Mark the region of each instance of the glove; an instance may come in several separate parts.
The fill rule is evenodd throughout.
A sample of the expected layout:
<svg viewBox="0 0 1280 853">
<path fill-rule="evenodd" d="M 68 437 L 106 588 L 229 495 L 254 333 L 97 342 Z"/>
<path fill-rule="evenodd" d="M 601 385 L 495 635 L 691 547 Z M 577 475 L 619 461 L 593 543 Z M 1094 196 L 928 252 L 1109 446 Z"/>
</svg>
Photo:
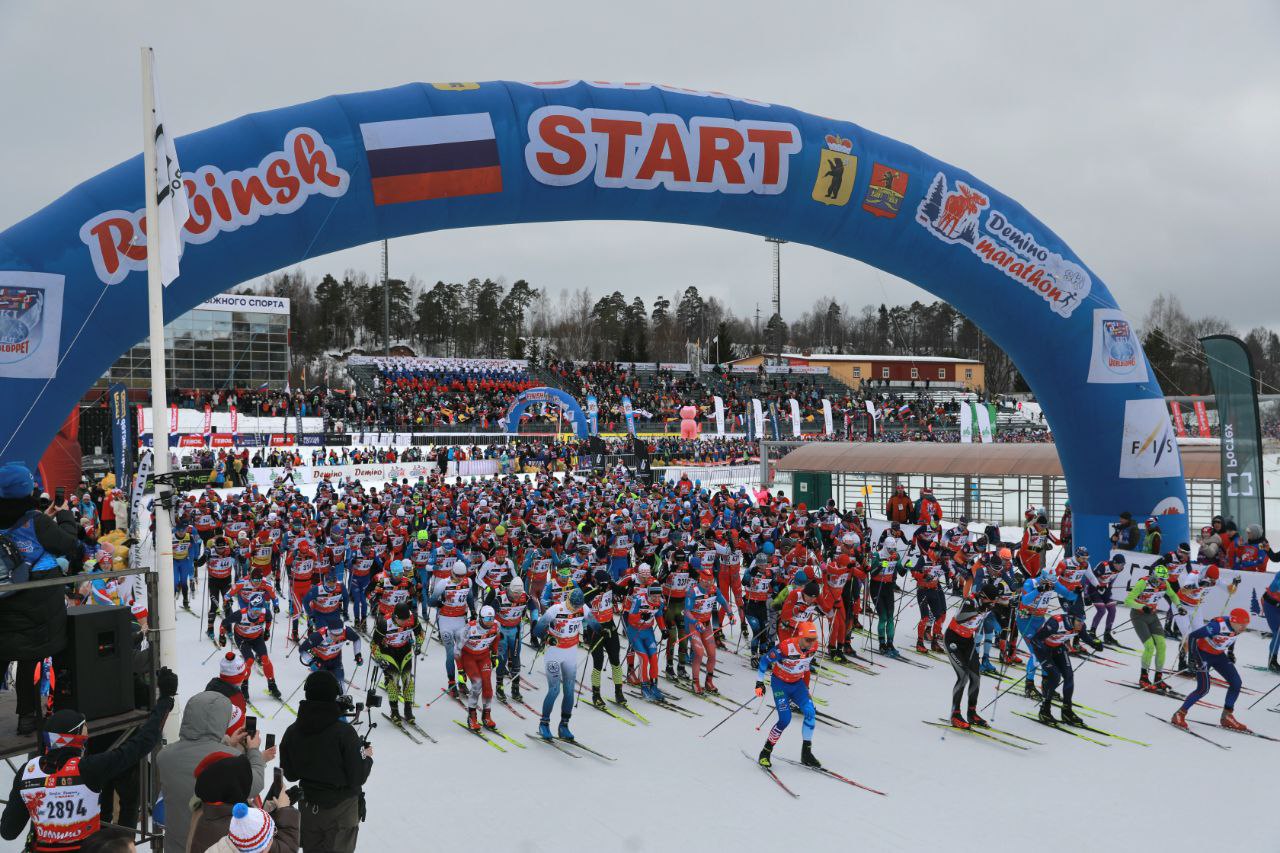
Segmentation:
<svg viewBox="0 0 1280 853">
<path fill-rule="evenodd" d="M 1142 609 L 1144 613 L 1152 614 L 1155 613 L 1155 608 L 1151 605 L 1144 605 Z"/>
<path fill-rule="evenodd" d="M 157 674 L 157 685 L 161 696 L 172 698 L 178 693 L 178 675 L 166 667 L 162 667 Z"/>
<path fill-rule="evenodd" d="M 278 600 L 273 600 L 272 607 L 274 614 L 279 614 L 280 610 Z"/>
<path fill-rule="evenodd" d="M 218 644 L 220 648 L 225 648 L 227 644 L 227 636 L 225 632 L 219 634 L 218 640 Z"/>
<path fill-rule="evenodd" d="M 754 691 L 756 696 L 763 696 L 765 691 L 765 687 L 763 681 L 758 680 L 755 685 Z"/>
<path fill-rule="evenodd" d="M 356 652 L 354 658 L 357 666 L 363 665 L 364 660 L 361 652 Z"/>
</svg>

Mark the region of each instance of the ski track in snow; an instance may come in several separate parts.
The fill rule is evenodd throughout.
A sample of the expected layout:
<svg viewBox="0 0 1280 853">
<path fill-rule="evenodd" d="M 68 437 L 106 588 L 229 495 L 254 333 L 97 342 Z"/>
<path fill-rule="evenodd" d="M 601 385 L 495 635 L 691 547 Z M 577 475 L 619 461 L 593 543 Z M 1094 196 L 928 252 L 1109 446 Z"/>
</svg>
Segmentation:
<svg viewBox="0 0 1280 853">
<path fill-rule="evenodd" d="M 801 799 L 793 800 L 740 756 L 757 754 L 775 717 L 755 731 L 770 707 L 757 700 L 707 737 L 700 736 L 727 714 L 683 691 L 672 689 L 682 705 L 703 714 L 693 720 L 629 697 L 651 725 L 626 726 L 580 702 L 570 725 L 582 742 L 618 759 L 614 764 L 583 753 L 572 759 L 523 737 L 536 730 L 537 718 L 518 719 L 495 701 L 492 714 L 500 729 L 528 747 L 522 750 L 502 740 L 504 755 L 452 724 L 465 712 L 446 697 L 417 712 L 418 723 L 440 742 L 414 745 L 374 711 L 374 768 L 367 787 L 368 819 L 360 828 L 359 850 L 470 848 L 497 851 L 667 851 L 691 842 L 704 849 L 748 852 L 797 843 L 844 845 L 863 851 L 997 851 L 1032 848 L 1039 853 L 1148 849 L 1157 844 L 1163 853 L 1208 849 L 1221 842 L 1226 813 L 1244 850 L 1264 850 L 1272 844 L 1263 817 L 1272 806 L 1274 774 L 1280 745 L 1203 726 L 1200 733 L 1233 748 L 1223 751 L 1148 717 L 1147 712 L 1169 717 L 1178 702 L 1107 683 L 1107 679 L 1137 680 L 1137 658 L 1111 649 L 1105 656 L 1127 663 L 1124 670 L 1087 662 L 1076 669 L 1076 700 L 1118 716 L 1085 719 L 1098 728 L 1151 743 L 1150 749 L 1114 740 L 1107 749 L 1015 716 L 1014 710 L 1034 713 L 1036 706 L 1016 688 L 983 713 L 993 725 L 1045 743 L 1025 752 L 921 723 L 948 716 L 953 670 L 941 661 L 924 670 L 887 661 L 879 676 L 837 671 L 852 687 L 815 685 L 815 695 L 830 701 L 822 710 L 861 726 L 857 731 L 818 723 L 813 748 L 826 767 L 889 794 L 883 798 L 778 760 L 774 771 Z M 202 619 L 179 610 L 177 633 L 181 705 L 217 673 Z M 1266 641 L 1252 630 L 1236 644 L 1244 686 L 1266 692 L 1280 680 L 1247 664 L 1265 665 Z M 722 652 L 719 690 L 736 701 L 752 699 L 755 678 L 746 659 Z M 1262 733 L 1280 737 L 1279 690 L 1250 710 L 1254 695 L 1242 694 L 1236 709 L 1239 719 Z M 278 682 L 286 697 L 307 674 L 295 654 L 286 659 L 285 622 L 279 623 L 271 646 Z M 417 702 L 430 701 L 444 684 L 443 647 L 433 640 L 418 667 Z M 265 696 L 265 679 L 255 671 L 251 685 L 253 702 L 266 714 L 258 729 L 281 736 L 294 717 Z M 796 713 L 774 754 L 799 759 L 802 718 Z M 896 645 L 914 643 L 915 600 L 902 610 Z M 546 689 L 539 658 L 537 671 L 524 674 L 539 688 L 524 699 L 538 709 Z M 1120 642 L 1138 645 L 1122 607 L 1115 624 Z M 365 661 L 351 693 L 362 702 L 370 652 L 364 643 Z M 982 678 L 980 707 L 995 696 L 997 681 Z M 1193 708 L 1190 717 L 1217 722 L 1217 710 Z M 1193 680 L 1170 676 L 1173 689 L 1189 694 Z M 1226 689 L 1215 685 L 1206 700 L 1221 705 Z M 356 670 L 349 645 L 344 652 L 347 678 Z M 1176 662 L 1176 642 L 1168 641 L 1170 667 Z M 525 645 L 525 667 L 534 653 Z"/>
</svg>

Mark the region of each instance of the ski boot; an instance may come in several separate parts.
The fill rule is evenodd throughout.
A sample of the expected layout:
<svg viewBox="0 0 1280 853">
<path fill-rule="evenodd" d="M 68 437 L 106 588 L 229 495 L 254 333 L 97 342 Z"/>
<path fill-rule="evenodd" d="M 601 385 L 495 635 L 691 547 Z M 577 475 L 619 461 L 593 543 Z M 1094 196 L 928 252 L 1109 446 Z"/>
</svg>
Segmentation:
<svg viewBox="0 0 1280 853">
<path fill-rule="evenodd" d="M 886 643 L 883 654 L 894 659 L 902 659 L 903 657 L 896 647 L 890 643 Z"/>
<path fill-rule="evenodd" d="M 915 652 L 922 654 L 927 654 L 929 650 L 925 643 L 924 638 L 919 638 L 915 646 Z"/>
<path fill-rule="evenodd" d="M 668 660 L 663 672 L 664 677 L 670 680 L 674 681 L 677 676 L 673 663 Z"/>
<path fill-rule="evenodd" d="M 558 728 L 557 736 L 562 740 L 573 742 L 575 740 L 574 736 L 569 728 L 569 717 L 566 716 L 561 718 Z"/>
<path fill-rule="evenodd" d="M 447 688 L 448 695 L 456 700 L 459 696 L 458 684 L 456 680 L 450 682 Z"/>
<path fill-rule="evenodd" d="M 1072 708 L 1064 704 L 1061 710 L 1061 722 L 1069 726 L 1086 727 L 1086 723 L 1076 714 Z"/>
<path fill-rule="evenodd" d="M 654 701 L 660 701 L 660 695 L 654 683 L 652 682 L 644 682 L 641 688 L 642 695 L 647 699 Z"/>
<path fill-rule="evenodd" d="M 950 725 L 955 728 L 965 730 L 969 729 L 971 724 L 962 716 L 958 710 L 954 710 L 950 718 Z"/>
<path fill-rule="evenodd" d="M 469 708 L 467 712 L 467 727 L 474 732 L 479 732 L 481 728 L 481 725 L 475 708 Z"/>
<path fill-rule="evenodd" d="M 622 685 L 615 685 L 615 697 L 614 701 L 617 705 L 625 707 L 627 706 L 626 696 L 625 696 Z"/>
<path fill-rule="evenodd" d="M 812 751 L 811 741 L 804 741 L 802 746 L 801 755 L 801 762 L 804 766 L 817 769 L 821 769 L 822 765 L 814 755 Z"/>
<path fill-rule="evenodd" d="M 1152 683 L 1152 689 L 1156 692 L 1163 693 L 1167 693 L 1171 691 L 1170 685 L 1164 681 L 1162 674 L 1157 672 L 1154 680 Z"/>
<path fill-rule="evenodd" d="M 758 757 L 758 763 L 763 767 L 768 768 L 772 767 L 771 755 L 774 744 L 767 740 Z"/>
<path fill-rule="evenodd" d="M 706 694 L 713 696 L 719 696 L 719 691 L 712 680 L 709 676 L 704 683 L 703 689 Z"/>
<path fill-rule="evenodd" d="M 760 658 L 760 655 L 757 653 L 753 653 L 750 658 L 750 666 L 752 670 L 758 670 Z"/>
<path fill-rule="evenodd" d="M 1268 668 L 1271 672 L 1276 673 L 1280 673 L 1280 662 L 1273 656 L 1268 663 Z"/>
<path fill-rule="evenodd" d="M 390 701 L 389 716 L 393 724 L 398 725 L 401 721 L 401 717 L 399 711 L 399 706 L 398 702 Z"/>
<path fill-rule="evenodd" d="M 520 687 L 519 677 L 518 677 L 512 679 L 511 686 L 511 696 L 514 701 L 519 703 L 523 701 Z"/>
<path fill-rule="evenodd" d="M 837 647 L 829 651 L 828 657 L 833 661 L 839 663 L 845 663 L 848 659 L 844 653 L 842 647 Z"/>
<path fill-rule="evenodd" d="M 502 680 L 500 679 L 496 683 L 495 692 L 496 696 L 499 702 L 506 703 L 507 699 Z"/>
<path fill-rule="evenodd" d="M 1044 701 L 1041 705 L 1039 710 L 1038 719 L 1042 722 L 1051 725 L 1056 725 L 1058 721 L 1052 716 L 1052 706 L 1050 701 Z"/>
<path fill-rule="evenodd" d="M 975 707 L 968 708 L 968 722 L 971 727 L 976 728 L 990 728 L 989 723 L 978 714 Z"/>
<path fill-rule="evenodd" d="M 492 718 L 490 709 L 486 707 L 482 710 L 481 717 L 481 723 L 484 728 L 491 730 L 498 728 Z"/>
<path fill-rule="evenodd" d="M 998 675 L 999 673 L 998 669 L 990 663 L 989 659 L 983 661 L 980 667 L 980 673 L 987 674 Z"/>
<path fill-rule="evenodd" d="M 404 711 L 403 718 L 406 724 L 414 724 L 415 720 L 413 709 L 413 703 L 407 700 L 404 703 Z"/>
<path fill-rule="evenodd" d="M 607 710 L 607 706 L 601 695 L 601 691 L 599 687 L 592 687 L 592 693 L 591 704 L 596 707 L 603 710 Z"/>
<path fill-rule="evenodd" d="M 931 641 L 930 646 L 930 651 L 937 654 L 945 654 L 945 650 L 941 642 L 941 638 L 937 636 L 934 636 Z"/>
<path fill-rule="evenodd" d="M 1024 682 L 1024 697 L 1034 699 L 1044 699 L 1043 695 L 1036 686 L 1033 681 L 1029 681 Z"/>
<path fill-rule="evenodd" d="M 727 645 L 724 637 L 723 630 L 717 629 L 714 633 L 714 641 L 718 649 L 726 649 Z"/>
<path fill-rule="evenodd" d="M 1110 631 L 1106 630 L 1104 633 L 1102 640 L 1104 645 L 1117 646 L 1121 645 Z"/>
<path fill-rule="evenodd" d="M 1170 720 L 1172 724 L 1183 729 L 1189 730 L 1189 727 L 1186 721 L 1186 711 L 1180 708 L 1173 715 Z"/>
<path fill-rule="evenodd" d="M 543 739 L 548 741 L 553 740 L 553 735 L 549 726 L 549 718 L 544 717 L 539 721 L 538 731 L 538 735 Z"/>
<path fill-rule="evenodd" d="M 677 668 L 676 676 L 677 680 L 686 681 L 690 679 L 688 671 L 682 662 Z"/>
<path fill-rule="evenodd" d="M 1228 709 L 1223 711 L 1220 718 L 1220 724 L 1222 728 L 1242 732 L 1247 732 L 1251 730 L 1235 718 L 1232 710 Z"/>
<path fill-rule="evenodd" d="M 274 679 L 268 679 L 267 685 L 267 691 L 270 696 L 278 701 L 283 701 L 282 694 L 277 685 Z"/>
<path fill-rule="evenodd" d="M 1138 684 L 1139 687 L 1145 690 L 1152 690 L 1153 686 L 1145 670 L 1140 673 Z"/>
<path fill-rule="evenodd" d="M 206 636 L 211 640 L 215 639 L 214 627 L 210 624 L 207 629 Z"/>
<path fill-rule="evenodd" d="M 240 685 L 240 690 L 243 697 L 245 698 L 246 702 L 250 701 L 249 680 L 247 677 Z"/>
</svg>

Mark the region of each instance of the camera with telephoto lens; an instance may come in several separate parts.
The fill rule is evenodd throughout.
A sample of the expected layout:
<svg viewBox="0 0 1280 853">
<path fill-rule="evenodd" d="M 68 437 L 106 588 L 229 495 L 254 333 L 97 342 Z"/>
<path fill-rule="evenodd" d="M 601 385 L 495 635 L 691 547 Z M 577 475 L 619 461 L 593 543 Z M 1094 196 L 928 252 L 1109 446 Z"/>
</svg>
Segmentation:
<svg viewBox="0 0 1280 853">
<path fill-rule="evenodd" d="M 352 696 L 348 695 L 341 695 L 337 697 L 336 702 L 342 715 L 346 716 L 350 716 L 358 713 L 356 709 L 356 704 Z"/>
</svg>

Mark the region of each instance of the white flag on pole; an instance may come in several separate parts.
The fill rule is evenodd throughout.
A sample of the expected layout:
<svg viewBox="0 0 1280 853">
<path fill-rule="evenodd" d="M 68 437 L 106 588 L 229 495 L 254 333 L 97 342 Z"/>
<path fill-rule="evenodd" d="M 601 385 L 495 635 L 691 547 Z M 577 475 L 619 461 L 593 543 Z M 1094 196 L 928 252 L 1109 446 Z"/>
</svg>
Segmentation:
<svg viewBox="0 0 1280 853">
<path fill-rule="evenodd" d="M 162 282 L 166 287 L 179 276 L 179 261 L 183 250 L 182 231 L 190 215 L 187 195 L 172 136 L 162 119 L 153 55 L 152 70 L 153 109 L 155 126 L 156 184 L 158 215 L 158 240 L 148 235 L 148 250 L 159 250 Z"/>
<path fill-rule="evenodd" d="M 799 402 L 794 398 L 789 398 L 789 404 L 790 408 L 793 432 L 793 437 L 801 437 L 801 420 Z"/>
<path fill-rule="evenodd" d="M 719 396 L 713 396 L 714 406 L 714 415 L 717 433 L 722 437 L 725 433 L 725 411 L 723 399 Z"/>
<path fill-rule="evenodd" d="M 830 400 L 825 398 L 821 400 L 824 420 L 824 430 L 826 435 L 830 436 L 834 434 L 833 416 L 832 409 L 832 405 Z"/>
</svg>

